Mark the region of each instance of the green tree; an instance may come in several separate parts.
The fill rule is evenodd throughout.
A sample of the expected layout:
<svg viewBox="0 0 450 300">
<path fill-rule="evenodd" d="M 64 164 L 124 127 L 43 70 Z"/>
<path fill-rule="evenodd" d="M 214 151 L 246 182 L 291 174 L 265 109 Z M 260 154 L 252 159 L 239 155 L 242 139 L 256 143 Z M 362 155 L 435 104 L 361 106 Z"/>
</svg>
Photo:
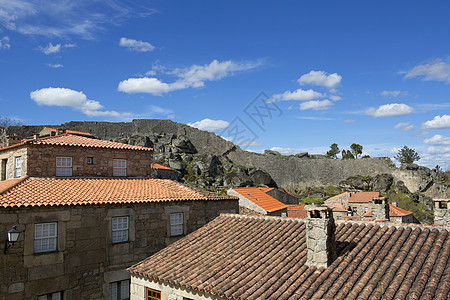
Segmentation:
<svg viewBox="0 0 450 300">
<path fill-rule="evenodd" d="M 326 153 L 327 157 L 333 158 L 333 159 L 337 158 L 337 154 L 339 154 L 340 150 L 337 144 L 335 143 L 334 143 L 330 146 L 330 150 Z"/>
<path fill-rule="evenodd" d="M 394 158 L 399 161 L 402 165 L 405 164 L 409 164 L 420 159 L 420 157 L 418 153 L 413 149 L 410 148 L 405 145 L 402 149 L 399 150 L 397 155 Z"/>
<path fill-rule="evenodd" d="M 342 150 L 342 159 L 353 159 L 355 158 L 351 151 L 349 150 L 344 150 L 346 149 Z"/>
<path fill-rule="evenodd" d="M 354 143 L 350 146 L 351 150 L 351 151 L 356 159 L 359 157 L 357 156 L 362 154 L 362 152 L 363 146 L 359 144 Z"/>
</svg>

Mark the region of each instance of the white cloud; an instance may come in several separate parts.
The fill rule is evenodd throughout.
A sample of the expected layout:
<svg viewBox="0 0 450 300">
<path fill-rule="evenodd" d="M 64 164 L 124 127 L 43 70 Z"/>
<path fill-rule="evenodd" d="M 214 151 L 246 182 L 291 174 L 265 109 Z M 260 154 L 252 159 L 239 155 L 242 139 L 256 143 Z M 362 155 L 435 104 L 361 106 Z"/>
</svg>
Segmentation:
<svg viewBox="0 0 450 300">
<path fill-rule="evenodd" d="M 147 16 L 156 11 L 140 3 L 134 3 L 130 1 L 111 0 L 105 1 L 78 1 L 56 0 L 0 0 L 0 25 L 8 30 L 27 35 L 38 35 L 52 37 L 61 37 L 76 36 L 87 39 L 93 39 L 95 33 L 105 28 L 105 25 L 117 25 L 131 18 Z"/>
<path fill-rule="evenodd" d="M 151 43 L 138 40 L 130 39 L 123 37 L 119 40 L 119 45 L 123 47 L 127 47 L 130 51 L 131 50 L 139 52 L 146 52 L 153 51 L 155 48 Z"/>
<path fill-rule="evenodd" d="M 230 60 L 228 61 L 221 62 L 214 60 L 209 64 L 201 66 L 197 65 L 192 65 L 191 67 L 182 69 L 176 69 L 168 73 L 178 77 L 177 81 L 170 83 L 165 83 L 158 79 L 153 77 L 135 78 L 130 78 L 119 83 L 118 90 L 127 93 L 147 93 L 159 96 L 172 91 L 190 88 L 200 88 L 204 86 L 206 81 L 215 81 L 233 74 L 234 72 L 248 70 L 258 67 L 262 63 L 258 62 L 253 62 L 237 63 Z"/>
<path fill-rule="evenodd" d="M 310 101 L 304 102 L 300 104 L 300 110 L 306 110 L 310 109 L 317 110 L 324 110 L 328 109 L 329 106 L 334 105 L 331 101 L 327 100 L 324 100 L 320 101 Z"/>
<path fill-rule="evenodd" d="M 145 78 L 131 78 L 120 82 L 118 87 L 118 91 L 129 93 L 147 93 L 155 95 L 160 96 L 173 90 L 175 90 L 168 84 L 160 81 L 159 79 L 155 78 L 143 77 Z"/>
<path fill-rule="evenodd" d="M 438 134 L 430 138 L 424 140 L 424 143 L 430 145 L 450 145 L 450 137 L 446 137 Z"/>
<path fill-rule="evenodd" d="M 61 64 L 47 64 L 48 67 L 55 68 L 61 68 L 64 66 Z"/>
<path fill-rule="evenodd" d="M 114 111 L 101 111 L 104 107 L 97 101 L 88 99 L 84 93 L 65 88 L 54 88 L 50 87 L 34 91 L 30 93 L 30 98 L 35 101 L 38 105 L 45 106 L 51 106 L 70 107 L 81 112 L 90 117 L 97 116 L 127 117 L 132 115 L 129 113 L 121 113 Z"/>
<path fill-rule="evenodd" d="M 6 50 L 10 49 L 11 45 L 10 44 L 10 38 L 7 36 L 3 36 L 5 37 L 0 38 L 0 49 L 6 49 Z"/>
<path fill-rule="evenodd" d="M 276 94 L 272 96 L 272 100 L 283 100 L 287 101 L 291 100 L 304 101 L 320 98 L 325 96 L 324 95 L 311 89 L 308 90 L 298 89 L 296 91 L 290 92 L 292 91 L 287 91 L 282 94 Z"/>
<path fill-rule="evenodd" d="M 201 130 L 212 131 L 223 129 L 229 126 L 230 124 L 229 122 L 221 120 L 212 120 L 207 118 L 200 121 L 195 122 L 186 124 L 190 126 Z"/>
<path fill-rule="evenodd" d="M 401 129 L 403 131 L 409 131 L 414 129 L 415 127 L 408 122 L 401 122 L 397 124 L 394 127 L 394 129 Z"/>
<path fill-rule="evenodd" d="M 439 81 L 447 83 L 445 84 L 450 84 L 450 64 L 447 64 L 440 59 L 438 59 L 428 63 L 420 64 L 416 66 L 407 73 L 403 78 L 408 78 L 421 77 L 423 81 Z"/>
<path fill-rule="evenodd" d="M 381 96 L 388 97 L 396 98 L 400 96 L 407 96 L 408 94 L 408 92 L 406 91 L 395 90 L 393 91 L 382 91 L 380 94 Z"/>
<path fill-rule="evenodd" d="M 281 147 L 275 146 L 277 147 L 272 147 L 270 150 L 279 152 L 280 153 L 284 155 L 292 155 L 300 152 L 296 149 L 293 149 L 288 147 L 284 148 L 285 147 Z"/>
<path fill-rule="evenodd" d="M 75 44 L 63 44 L 65 45 L 58 44 L 54 45 L 51 43 L 44 47 L 40 46 L 39 45 L 39 50 L 43 52 L 43 53 L 47 55 L 51 54 L 58 53 L 64 48 L 72 48 L 76 46 Z"/>
<path fill-rule="evenodd" d="M 329 75 L 324 71 L 315 71 L 313 70 L 308 73 L 303 75 L 298 79 L 298 83 L 301 85 L 309 85 L 322 86 L 330 88 L 336 88 L 340 84 L 342 77 L 336 73 L 330 74 Z"/>
<path fill-rule="evenodd" d="M 394 103 L 390 104 L 387 104 L 379 106 L 378 109 L 372 108 L 368 109 L 365 113 L 372 116 L 377 117 L 387 117 L 402 116 L 411 114 L 414 110 L 413 108 L 405 104 L 401 103 Z"/>
<path fill-rule="evenodd" d="M 441 116 L 435 116 L 433 120 L 426 121 L 426 122 L 422 124 L 422 128 L 425 129 L 450 129 L 450 115 L 445 115 Z"/>
<path fill-rule="evenodd" d="M 337 95 L 330 95 L 329 98 L 333 101 L 337 101 L 342 100 L 342 97 L 341 97 Z"/>
</svg>

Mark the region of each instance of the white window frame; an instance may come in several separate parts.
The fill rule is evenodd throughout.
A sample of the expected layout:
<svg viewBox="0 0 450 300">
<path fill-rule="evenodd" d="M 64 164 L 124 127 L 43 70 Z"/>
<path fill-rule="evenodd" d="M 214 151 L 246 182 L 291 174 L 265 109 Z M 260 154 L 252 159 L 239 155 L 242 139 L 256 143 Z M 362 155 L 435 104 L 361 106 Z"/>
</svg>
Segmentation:
<svg viewBox="0 0 450 300">
<path fill-rule="evenodd" d="M 171 213 L 170 216 L 170 236 L 179 236 L 184 234 L 184 215 L 181 211 L 181 213 Z"/>
<path fill-rule="evenodd" d="M 56 222 L 50 222 L 46 223 L 39 223 L 35 224 L 34 233 L 34 253 L 41 253 L 52 252 L 57 251 L 58 224 L 57 222 Z"/>
<path fill-rule="evenodd" d="M 115 282 L 111 282 L 109 285 L 109 293 L 110 295 L 109 299 L 112 300 L 129 300 L 130 298 L 130 280 L 128 279 L 124 280 Z"/>
<path fill-rule="evenodd" d="M 68 176 L 72 176 L 72 168 L 73 166 L 72 161 L 72 157 L 56 157 L 56 170 L 55 175 L 58 176 L 66 177 Z"/>
<path fill-rule="evenodd" d="M 129 220 L 130 220 L 129 216 L 119 216 L 117 217 L 112 217 L 111 222 L 111 233 L 112 243 L 119 243 L 128 242 L 129 240 Z"/>
<path fill-rule="evenodd" d="M 22 162 L 22 158 L 20 155 L 19 157 L 15 157 L 15 166 L 14 177 L 17 178 L 21 177 Z"/>
<path fill-rule="evenodd" d="M 127 160 L 125 159 L 113 159 L 113 176 L 118 176 L 120 177 L 127 176 Z"/>
<path fill-rule="evenodd" d="M 38 299 L 39 300 L 63 300 L 63 292 L 61 291 L 59 292 L 51 293 L 39 296 Z"/>
</svg>

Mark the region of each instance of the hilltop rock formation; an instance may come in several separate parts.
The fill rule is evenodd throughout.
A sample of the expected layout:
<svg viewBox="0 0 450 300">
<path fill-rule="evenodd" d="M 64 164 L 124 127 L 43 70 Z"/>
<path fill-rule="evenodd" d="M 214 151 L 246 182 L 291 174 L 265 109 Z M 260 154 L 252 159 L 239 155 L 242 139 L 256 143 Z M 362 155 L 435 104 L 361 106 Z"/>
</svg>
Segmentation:
<svg viewBox="0 0 450 300">
<path fill-rule="evenodd" d="M 181 180 L 206 188 L 220 188 L 251 185 L 264 185 L 283 188 L 289 190 L 325 186 L 340 186 L 364 190 L 375 189 L 385 193 L 393 186 L 406 191 L 415 192 L 420 191 L 431 196 L 448 194 L 448 188 L 433 179 L 437 176 L 432 170 L 414 165 L 397 168 L 388 157 L 343 160 L 326 158 L 322 155 L 312 155 L 305 153 L 287 156 L 275 151 L 266 150 L 264 154 L 249 152 L 213 133 L 202 131 L 195 128 L 168 120 L 140 119 L 128 123 L 94 122 L 67 122 L 59 126 L 49 125 L 49 127 L 59 127 L 79 131 L 88 132 L 101 139 L 154 148 L 154 161 L 168 166 L 178 171 Z M 16 134 L 23 137 L 31 136 L 45 126 L 13 126 L 8 128 L 8 134 Z"/>
</svg>

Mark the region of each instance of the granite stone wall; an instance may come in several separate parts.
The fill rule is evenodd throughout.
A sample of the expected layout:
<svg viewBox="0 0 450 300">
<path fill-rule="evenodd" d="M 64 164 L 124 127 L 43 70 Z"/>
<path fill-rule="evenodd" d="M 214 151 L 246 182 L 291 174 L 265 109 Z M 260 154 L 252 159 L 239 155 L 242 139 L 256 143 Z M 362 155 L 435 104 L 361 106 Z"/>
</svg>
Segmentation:
<svg viewBox="0 0 450 300">
<path fill-rule="evenodd" d="M 14 224 L 22 232 L 17 243 L 9 248 L 6 255 L 0 255 L 0 300 L 35 299 L 40 295 L 62 291 L 65 300 L 80 299 L 109 299 L 109 283 L 131 278 L 125 269 L 153 254 L 182 237 L 170 237 L 169 215 L 174 212 L 182 212 L 184 216 L 184 235 L 193 232 L 222 213 L 238 213 L 238 200 L 212 200 L 210 201 L 183 201 L 155 203 L 104 205 L 7 208 L 0 208 L 0 236 L 4 237 Z M 35 223 L 57 222 L 58 237 L 57 242 L 57 251 L 38 254 L 34 253 L 34 233 Z M 129 242 L 112 244 L 111 221 L 114 216 L 129 216 Z"/>
</svg>

